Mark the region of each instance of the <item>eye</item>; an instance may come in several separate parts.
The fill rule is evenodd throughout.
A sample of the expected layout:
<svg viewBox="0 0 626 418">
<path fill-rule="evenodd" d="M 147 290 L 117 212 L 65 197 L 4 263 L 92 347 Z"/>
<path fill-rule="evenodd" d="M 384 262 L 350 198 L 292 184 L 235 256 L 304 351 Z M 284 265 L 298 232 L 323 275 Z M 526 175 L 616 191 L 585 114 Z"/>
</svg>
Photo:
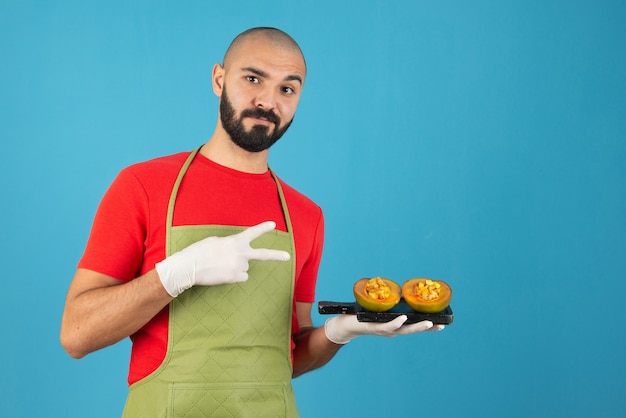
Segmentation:
<svg viewBox="0 0 626 418">
<path fill-rule="evenodd" d="M 295 90 L 291 87 L 286 86 L 281 88 L 282 92 L 288 95 L 290 95 L 295 94 Z"/>
<path fill-rule="evenodd" d="M 259 79 L 255 76 L 248 75 L 250 76 L 246 76 L 246 78 L 249 82 L 257 84 L 259 83 Z"/>
</svg>

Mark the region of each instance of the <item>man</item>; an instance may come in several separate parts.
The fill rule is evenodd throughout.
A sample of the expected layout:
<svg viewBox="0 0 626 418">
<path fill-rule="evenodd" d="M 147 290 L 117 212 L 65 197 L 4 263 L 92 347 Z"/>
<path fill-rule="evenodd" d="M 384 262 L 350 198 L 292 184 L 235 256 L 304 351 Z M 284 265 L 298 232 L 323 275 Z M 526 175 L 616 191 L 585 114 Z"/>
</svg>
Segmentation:
<svg viewBox="0 0 626 418">
<path fill-rule="evenodd" d="M 285 133 L 294 116 L 306 76 L 306 63 L 298 44 L 288 34 L 273 28 L 253 28 L 237 36 L 224 55 L 223 65 L 215 64 L 212 75 L 213 90 L 219 98 L 219 119 L 212 138 L 198 150 L 169 156 L 134 165 L 122 170 L 107 192 L 98 209 L 87 247 L 68 292 L 61 330 L 61 343 L 72 357 L 78 358 L 130 336 L 133 342 L 129 374 L 130 390 L 123 416 L 131 417 L 159 417 L 171 413 L 182 416 L 244 416 L 263 417 L 298 416 L 290 379 L 326 364 L 343 344 L 360 335 L 373 334 L 392 336 L 436 329 L 430 322 L 402 326 L 406 316 L 384 324 L 359 323 L 352 314 L 330 318 L 323 328 L 313 328 L 311 310 L 323 242 L 323 215 L 319 206 L 281 181 L 267 166 L 269 148 Z"/>
</svg>

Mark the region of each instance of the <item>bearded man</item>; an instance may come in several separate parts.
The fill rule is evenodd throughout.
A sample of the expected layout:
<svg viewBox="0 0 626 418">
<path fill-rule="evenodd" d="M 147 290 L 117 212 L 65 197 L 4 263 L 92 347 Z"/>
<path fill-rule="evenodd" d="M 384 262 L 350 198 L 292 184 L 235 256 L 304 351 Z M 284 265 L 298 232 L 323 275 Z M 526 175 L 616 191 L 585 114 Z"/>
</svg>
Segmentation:
<svg viewBox="0 0 626 418">
<path fill-rule="evenodd" d="M 267 165 L 269 148 L 287 131 L 294 117 L 304 85 L 307 68 L 300 46 L 287 34 L 275 28 L 260 27 L 247 30 L 234 39 L 222 61 L 212 69 L 212 87 L 219 101 L 219 118 L 213 135 L 201 148 L 136 164 L 122 170 L 101 200 L 86 248 L 68 291 L 61 329 L 61 343 L 71 357 L 79 358 L 129 337 L 133 340 L 128 378 L 129 394 L 123 413 L 125 417 L 201 416 L 252 417 L 298 417 L 291 379 L 326 364 L 343 345 L 359 335 L 374 334 L 390 336 L 418 332 L 433 328 L 431 321 L 403 326 L 406 316 L 383 324 L 360 324 L 353 315 L 339 315 L 328 320 L 324 327 L 313 327 L 311 312 L 323 246 L 324 222 L 321 207 L 280 179 Z"/>
</svg>

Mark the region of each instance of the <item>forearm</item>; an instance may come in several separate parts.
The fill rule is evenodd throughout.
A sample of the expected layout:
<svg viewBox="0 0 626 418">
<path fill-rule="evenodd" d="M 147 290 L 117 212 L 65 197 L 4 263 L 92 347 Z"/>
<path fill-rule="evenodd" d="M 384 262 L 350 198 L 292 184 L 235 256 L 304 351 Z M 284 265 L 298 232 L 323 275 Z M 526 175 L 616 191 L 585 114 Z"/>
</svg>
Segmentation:
<svg viewBox="0 0 626 418">
<path fill-rule="evenodd" d="M 324 332 L 324 326 L 317 328 L 312 328 L 302 331 L 293 339 L 295 340 L 293 378 L 297 377 L 303 374 L 321 367 L 330 361 L 342 346 L 329 341 Z"/>
<path fill-rule="evenodd" d="M 173 299 L 161 285 L 158 276 L 154 270 L 127 283 L 123 283 L 87 270 L 78 270 L 68 294 L 61 329 L 61 343 L 71 357 L 80 358 L 92 352 L 115 343 L 135 333 Z"/>
</svg>

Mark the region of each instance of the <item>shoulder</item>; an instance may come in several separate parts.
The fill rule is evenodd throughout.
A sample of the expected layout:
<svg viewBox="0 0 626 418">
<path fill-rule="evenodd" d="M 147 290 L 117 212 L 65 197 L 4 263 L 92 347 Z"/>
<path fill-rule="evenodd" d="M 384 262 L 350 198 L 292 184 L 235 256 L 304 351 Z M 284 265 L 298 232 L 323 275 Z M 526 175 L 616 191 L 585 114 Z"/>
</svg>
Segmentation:
<svg viewBox="0 0 626 418">
<path fill-rule="evenodd" d="M 148 190 L 154 187 L 159 187 L 166 183 L 172 183 L 175 179 L 180 169 L 191 152 L 182 152 L 176 154 L 159 157 L 133 164 L 122 169 L 118 175 L 117 181 L 125 183 L 133 183 Z"/>
<path fill-rule="evenodd" d="M 169 173 L 170 172 L 178 172 L 188 156 L 189 156 L 190 152 L 183 152 L 166 156 L 163 156 L 133 164 L 127 167 L 122 170 L 123 173 L 132 174 L 141 178 L 154 175 L 163 172 Z"/>
<path fill-rule="evenodd" d="M 287 183 L 278 177 L 280 183 L 287 202 L 290 207 L 297 208 L 299 212 L 303 212 L 308 217 L 322 218 L 322 210 L 320 206 L 310 198 Z"/>
</svg>

